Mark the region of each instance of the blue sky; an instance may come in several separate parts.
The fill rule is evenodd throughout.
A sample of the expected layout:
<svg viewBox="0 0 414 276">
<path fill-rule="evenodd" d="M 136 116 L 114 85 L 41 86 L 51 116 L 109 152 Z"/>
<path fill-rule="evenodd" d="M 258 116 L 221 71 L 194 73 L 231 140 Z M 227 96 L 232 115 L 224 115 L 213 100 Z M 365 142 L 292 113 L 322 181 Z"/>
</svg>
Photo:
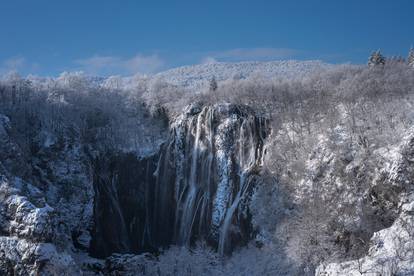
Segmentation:
<svg viewBox="0 0 414 276">
<path fill-rule="evenodd" d="M 410 46 L 414 43 L 414 0 L 287 0 L 283 1 L 245 0 L 192 0 L 184 1 L 165 0 L 137 1 L 129 0 L 0 0 L 0 73 L 15 69 L 23 74 L 56 75 L 65 70 L 82 70 L 88 73 L 101 75 L 116 74 L 151 73 L 177 66 L 215 60 L 223 61 L 299 59 L 316 59 L 336 63 L 350 62 L 355 63 L 365 63 L 370 51 L 380 48 L 386 55 L 406 55 Z"/>
</svg>

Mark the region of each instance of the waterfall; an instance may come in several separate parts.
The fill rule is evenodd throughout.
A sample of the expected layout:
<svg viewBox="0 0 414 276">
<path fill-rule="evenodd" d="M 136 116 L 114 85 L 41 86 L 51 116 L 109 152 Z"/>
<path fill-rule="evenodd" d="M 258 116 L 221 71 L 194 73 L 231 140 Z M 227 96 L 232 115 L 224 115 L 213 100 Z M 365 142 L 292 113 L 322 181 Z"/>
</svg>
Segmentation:
<svg viewBox="0 0 414 276">
<path fill-rule="evenodd" d="M 269 132 L 265 119 L 259 117 L 247 107 L 229 104 L 217 104 L 213 106 L 191 106 L 171 123 L 169 137 L 158 154 L 141 159 L 132 154 L 115 152 L 95 162 L 94 186 L 95 190 L 94 211 L 94 225 L 90 250 L 93 256 L 106 257 L 114 252 L 123 253 L 137 253 L 156 250 L 174 244 L 190 247 L 195 241 L 203 240 L 218 250 L 222 255 L 230 253 L 234 246 L 246 243 L 251 237 L 248 201 L 262 166 L 264 140 Z"/>
<path fill-rule="evenodd" d="M 178 244 L 186 245 L 190 245 L 192 235 L 194 226 L 196 226 L 198 234 L 202 234 L 205 222 L 205 216 L 208 212 L 210 195 L 211 176 L 213 157 L 212 153 L 213 149 L 212 132 L 211 126 L 212 126 L 213 113 L 211 109 L 205 108 L 195 117 L 186 122 L 185 128 L 187 132 L 184 148 L 185 153 L 189 153 L 184 158 L 182 167 L 185 170 L 178 172 L 185 174 L 179 178 L 180 183 L 176 184 L 177 192 L 175 232 L 175 239 Z"/>
<path fill-rule="evenodd" d="M 157 188 L 160 195 L 165 193 L 164 189 L 174 188 L 174 206 L 168 207 L 174 210 L 174 235 L 172 241 L 179 245 L 190 246 L 193 241 L 199 239 L 204 239 L 216 245 L 220 253 L 224 254 L 230 251 L 232 246 L 231 238 L 232 224 L 239 228 L 238 221 L 242 219 L 240 204 L 247 199 L 255 175 L 262 164 L 263 148 L 264 140 L 268 132 L 266 120 L 255 116 L 253 112 L 245 107 L 228 104 L 221 104 L 213 106 L 206 106 L 202 108 L 190 108 L 175 120 L 171 127 L 169 142 L 160 160 L 157 175 Z M 162 212 L 157 211 L 159 219 L 163 216 Z"/>
<path fill-rule="evenodd" d="M 236 153 L 238 156 L 238 167 L 239 187 L 236 194 L 225 215 L 220 231 L 218 250 L 221 255 L 224 255 L 227 250 L 228 252 L 228 237 L 230 224 L 235 212 L 239 205 L 240 201 L 244 199 L 251 183 L 249 177 L 250 174 L 254 166 L 258 161 L 260 162 L 263 160 L 256 160 L 256 151 L 261 149 L 257 149 L 254 143 L 254 128 L 256 127 L 254 119 L 250 116 L 247 120 L 243 120 L 240 129 L 240 134 L 238 137 Z"/>
</svg>

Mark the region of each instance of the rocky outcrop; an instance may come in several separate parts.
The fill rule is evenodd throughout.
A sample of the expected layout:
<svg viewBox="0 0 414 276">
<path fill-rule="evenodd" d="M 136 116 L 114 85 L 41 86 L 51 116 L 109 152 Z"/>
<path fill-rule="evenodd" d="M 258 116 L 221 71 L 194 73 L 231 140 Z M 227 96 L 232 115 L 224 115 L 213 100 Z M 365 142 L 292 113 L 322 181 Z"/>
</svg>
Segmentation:
<svg viewBox="0 0 414 276">
<path fill-rule="evenodd" d="M 392 226 L 375 233 L 371 239 L 370 244 L 370 248 L 366 256 L 357 260 L 350 261 L 342 263 L 333 263 L 325 265 L 321 265 L 316 271 L 316 275 L 336 276 L 367 275 L 414 275 L 414 235 L 413 231 L 414 227 L 414 194 L 412 194 L 403 199 L 400 208 L 401 212 L 399 216 L 392 225 Z"/>
<path fill-rule="evenodd" d="M 10 181 L 4 176 L 2 176 L 0 187 L 0 197 L 2 200 L 2 214 L 3 220 L 2 227 L 2 231 L 10 235 L 14 235 L 20 238 L 29 238 L 34 241 L 52 241 L 56 230 L 56 222 L 54 219 L 54 209 L 47 204 L 39 195 L 40 191 L 36 188 L 18 178 L 17 178 L 12 181 L 14 185 L 9 185 Z M 39 200 L 37 200 L 37 206 L 30 202 L 26 196 L 21 196 L 22 192 L 22 189 L 27 189 L 29 195 L 35 196 L 39 196 Z"/>
<path fill-rule="evenodd" d="M 0 185 L 1 211 L 0 216 L 2 235 L 0 238 L 0 271 L 2 275 L 71 275 L 79 273 L 79 269 L 70 255 L 63 250 L 59 250 L 56 246 L 58 232 L 56 214 L 55 210 L 46 203 L 39 190 L 35 187 L 17 178 L 10 180 L 5 175 L 1 176 Z"/>
<path fill-rule="evenodd" d="M 373 186 L 368 193 L 368 197 L 364 200 L 370 214 L 375 214 L 377 218 L 382 219 L 384 223 L 389 223 L 389 227 L 381 230 L 374 233 L 369 243 L 369 249 L 366 255 L 356 260 L 340 263 L 323 264 L 316 270 L 316 275 L 412 275 L 414 272 L 414 245 L 413 241 L 414 235 L 414 195 L 413 191 L 414 167 L 414 132 L 412 129 L 399 146 L 391 151 L 388 155 L 388 160 L 378 174 Z"/>
<path fill-rule="evenodd" d="M 30 160 L 24 161 L 22 151 L 11 138 L 10 134 L 12 130 L 7 117 L 1 115 L 0 126 L 0 138 L 2 142 L 0 149 L 0 235 L 0 275 L 78 275 L 81 271 L 73 256 L 73 241 L 70 232 L 88 229 L 88 215 L 82 216 L 88 212 L 88 199 L 84 200 L 85 193 L 88 194 L 88 181 L 80 184 L 72 180 L 75 178 L 87 180 L 87 175 L 82 168 L 82 163 L 75 161 L 80 159 L 78 148 L 73 144 L 65 143 L 63 147 L 58 146 L 52 142 L 43 145 L 41 137 L 35 137 L 40 145 L 35 147 L 36 151 Z"/>
<path fill-rule="evenodd" d="M 49 243 L 36 243 L 14 237 L 6 237 L 2 236 L 0 239 L 0 274 L 3 275 L 78 275 L 82 272 L 70 254 L 67 253 L 56 248 L 55 244 Z"/>
</svg>

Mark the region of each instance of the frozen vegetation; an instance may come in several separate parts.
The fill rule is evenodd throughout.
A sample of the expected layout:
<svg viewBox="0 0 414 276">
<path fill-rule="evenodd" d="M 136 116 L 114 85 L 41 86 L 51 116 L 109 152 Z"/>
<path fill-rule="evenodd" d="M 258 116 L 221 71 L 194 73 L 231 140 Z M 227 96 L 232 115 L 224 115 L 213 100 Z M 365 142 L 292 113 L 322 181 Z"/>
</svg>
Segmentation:
<svg viewBox="0 0 414 276">
<path fill-rule="evenodd" d="M 55 79 L 31 76 L 23 78 L 16 74 L 4 75 L 0 81 L 0 275 L 414 275 L 414 85 L 413 52 L 408 59 L 382 57 L 381 52 L 374 52 L 367 65 L 332 65 L 314 61 L 211 63 L 174 69 L 151 76 L 113 77 L 104 78 L 87 76 L 81 73 L 64 73 Z"/>
</svg>

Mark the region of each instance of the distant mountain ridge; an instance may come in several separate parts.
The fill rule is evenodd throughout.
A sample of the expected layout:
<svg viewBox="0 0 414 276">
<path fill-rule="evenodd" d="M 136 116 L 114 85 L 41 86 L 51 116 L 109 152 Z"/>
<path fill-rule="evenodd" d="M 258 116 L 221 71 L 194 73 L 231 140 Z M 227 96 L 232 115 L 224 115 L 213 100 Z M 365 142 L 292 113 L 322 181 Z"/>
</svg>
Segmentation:
<svg viewBox="0 0 414 276">
<path fill-rule="evenodd" d="M 219 82 L 231 79 L 244 79 L 254 77 L 261 77 L 267 79 L 302 79 L 307 76 L 320 72 L 329 70 L 337 66 L 333 64 L 325 63 L 319 60 L 300 61 L 294 60 L 287 60 L 283 61 L 273 61 L 263 62 L 259 61 L 239 62 L 217 62 L 191 65 L 174 68 L 151 75 L 144 75 L 138 74 L 131 76 L 109 76 L 105 77 L 101 76 L 88 75 L 83 72 L 63 72 L 57 77 L 50 77 L 28 76 L 27 79 L 31 81 L 34 86 L 45 89 L 52 83 L 65 87 L 78 83 L 82 83 L 85 85 L 98 87 L 102 86 L 111 89 L 118 89 L 127 90 L 136 88 L 141 82 L 162 80 L 172 85 L 192 90 L 198 90 L 208 87 L 210 81 L 214 78 Z"/>
<path fill-rule="evenodd" d="M 153 77 L 162 79 L 174 85 L 192 88 L 198 88 L 202 87 L 214 77 L 217 81 L 221 81 L 234 78 L 243 79 L 257 75 L 266 78 L 288 78 L 290 79 L 304 76 L 318 71 L 332 68 L 334 65 L 317 60 L 303 61 L 288 60 L 284 61 L 277 61 L 261 62 L 257 61 L 245 62 L 217 62 L 186 66 L 175 68 L 155 74 Z"/>
</svg>

